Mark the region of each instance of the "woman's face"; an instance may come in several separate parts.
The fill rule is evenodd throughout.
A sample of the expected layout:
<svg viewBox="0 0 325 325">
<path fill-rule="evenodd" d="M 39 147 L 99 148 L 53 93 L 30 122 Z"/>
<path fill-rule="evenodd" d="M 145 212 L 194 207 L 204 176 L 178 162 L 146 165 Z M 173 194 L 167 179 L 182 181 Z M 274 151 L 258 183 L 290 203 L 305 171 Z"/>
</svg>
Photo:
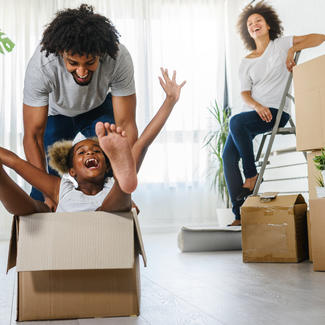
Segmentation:
<svg viewBox="0 0 325 325">
<path fill-rule="evenodd" d="M 259 14 L 255 13 L 248 17 L 247 21 L 247 25 L 248 31 L 250 35 L 254 40 L 258 38 L 269 34 L 270 27 L 266 22 L 263 16 Z"/>
</svg>

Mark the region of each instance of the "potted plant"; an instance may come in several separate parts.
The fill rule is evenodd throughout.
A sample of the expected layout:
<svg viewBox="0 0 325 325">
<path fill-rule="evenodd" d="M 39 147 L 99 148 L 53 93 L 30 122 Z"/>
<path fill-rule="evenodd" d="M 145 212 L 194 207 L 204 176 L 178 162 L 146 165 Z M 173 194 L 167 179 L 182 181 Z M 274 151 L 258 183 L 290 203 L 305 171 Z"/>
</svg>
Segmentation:
<svg viewBox="0 0 325 325">
<path fill-rule="evenodd" d="M 231 114 L 231 108 L 227 107 L 221 108 L 215 99 L 213 104 L 208 108 L 210 115 L 211 115 L 216 126 L 216 129 L 211 131 L 205 136 L 204 141 L 204 146 L 209 148 L 209 153 L 214 163 L 213 169 L 211 169 L 212 178 L 211 185 L 216 191 L 217 189 L 219 195 L 224 202 L 227 209 L 228 210 L 221 213 L 229 215 L 228 219 L 232 220 L 233 216 L 230 207 L 230 199 L 225 180 L 222 159 L 222 155 L 223 151 L 229 132 L 229 121 Z M 220 220 L 221 211 L 217 210 L 218 217 Z M 226 223 L 229 221 L 223 221 Z"/>
<path fill-rule="evenodd" d="M 316 155 L 313 159 L 315 166 L 318 170 L 320 170 L 322 177 L 318 177 L 317 180 L 317 184 L 320 185 L 316 187 L 317 198 L 318 197 L 320 198 L 325 197 L 325 189 L 324 185 L 325 181 L 325 151 L 324 147 L 321 151 L 320 155 Z"/>
</svg>

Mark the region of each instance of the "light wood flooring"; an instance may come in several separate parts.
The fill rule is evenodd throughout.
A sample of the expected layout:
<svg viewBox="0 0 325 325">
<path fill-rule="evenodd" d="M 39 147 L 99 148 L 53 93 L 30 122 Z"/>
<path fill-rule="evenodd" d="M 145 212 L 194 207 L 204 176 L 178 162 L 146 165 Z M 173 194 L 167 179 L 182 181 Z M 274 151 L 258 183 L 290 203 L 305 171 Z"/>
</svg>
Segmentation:
<svg viewBox="0 0 325 325">
<path fill-rule="evenodd" d="M 104 324 L 129 325 L 194 325 L 245 324 L 249 325 L 262 324 L 296 324 L 325 324 L 325 273 L 312 271 L 312 265 L 308 262 L 296 264 L 242 264 L 241 252 L 180 253 L 177 247 L 176 234 L 144 234 L 144 241 L 148 259 L 148 268 L 141 268 L 141 282 L 142 290 L 141 315 L 137 317 L 38 322 L 24 322 L 23 325 L 100 325 Z M 8 275 L 5 274 L 8 242 L 0 242 L 0 325 L 15 325 L 16 294 L 15 282 L 16 276 L 15 271 L 10 271 Z"/>
</svg>

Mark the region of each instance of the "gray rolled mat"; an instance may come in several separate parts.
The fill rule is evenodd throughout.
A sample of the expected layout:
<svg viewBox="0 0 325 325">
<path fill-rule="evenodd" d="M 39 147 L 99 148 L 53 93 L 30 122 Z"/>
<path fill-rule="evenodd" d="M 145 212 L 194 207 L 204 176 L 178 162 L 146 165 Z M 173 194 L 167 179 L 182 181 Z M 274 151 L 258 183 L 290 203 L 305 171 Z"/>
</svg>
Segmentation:
<svg viewBox="0 0 325 325">
<path fill-rule="evenodd" d="M 178 234 L 178 245 L 179 249 L 183 252 L 215 251 L 236 250 L 241 250 L 241 226 L 225 227 L 187 227 L 183 226 Z"/>
</svg>

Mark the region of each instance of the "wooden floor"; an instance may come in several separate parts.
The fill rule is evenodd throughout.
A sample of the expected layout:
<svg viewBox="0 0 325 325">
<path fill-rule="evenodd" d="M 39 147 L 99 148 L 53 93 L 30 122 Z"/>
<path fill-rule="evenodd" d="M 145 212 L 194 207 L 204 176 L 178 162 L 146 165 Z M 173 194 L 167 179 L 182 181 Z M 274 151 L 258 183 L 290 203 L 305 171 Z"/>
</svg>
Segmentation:
<svg viewBox="0 0 325 325">
<path fill-rule="evenodd" d="M 308 262 L 297 264 L 242 264 L 241 251 L 231 252 L 189 253 L 183 254 L 178 251 L 176 241 L 176 234 L 144 234 L 144 241 L 148 258 L 148 267 L 141 270 L 142 299 L 141 306 L 141 317 L 136 317 L 39 322 L 25 322 L 24 325 L 49 325 L 106 324 L 127 325 L 131 324 L 144 325 L 191 325 L 246 324 L 252 325 L 261 324 L 265 325 L 270 324 L 325 324 L 325 273 L 312 271 L 312 265 Z M 6 275 L 5 270 L 8 242 L 0 242 L 0 325 L 7 325 L 16 324 L 15 319 L 15 281 L 16 277 L 15 270 Z"/>
</svg>

